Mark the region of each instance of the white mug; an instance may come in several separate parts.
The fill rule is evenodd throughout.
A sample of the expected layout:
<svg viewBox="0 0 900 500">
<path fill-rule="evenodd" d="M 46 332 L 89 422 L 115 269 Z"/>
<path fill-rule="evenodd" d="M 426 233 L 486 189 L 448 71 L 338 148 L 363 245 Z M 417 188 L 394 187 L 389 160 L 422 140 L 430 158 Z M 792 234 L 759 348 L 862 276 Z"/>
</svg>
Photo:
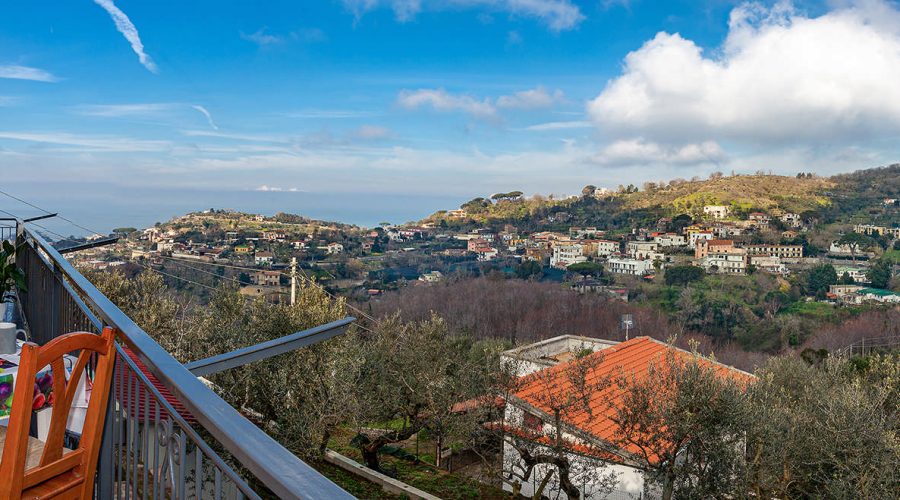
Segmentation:
<svg viewBox="0 0 900 500">
<path fill-rule="evenodd" d="M 0 354 L 15 354 L 17 351 L 17 344 L 16 340 L 19 333 L 20 333 L 25 337 L 25 341 L 28 341 L 27 332 L 21 329 L 16 329 L 16 323 L 0 322 Z"/>
</svg>

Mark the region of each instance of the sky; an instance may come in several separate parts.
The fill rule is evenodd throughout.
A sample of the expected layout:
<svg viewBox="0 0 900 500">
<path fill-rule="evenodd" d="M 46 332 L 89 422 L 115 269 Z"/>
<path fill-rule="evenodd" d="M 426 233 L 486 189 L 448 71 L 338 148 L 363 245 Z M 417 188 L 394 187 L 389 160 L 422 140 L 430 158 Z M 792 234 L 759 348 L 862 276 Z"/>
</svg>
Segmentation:
<svg viewBox="0 0 900 500">
<path fill-rule="evenodd" d="M 548 194 L 577 193 L 586 184 L 605 186 L 708 175 L 715 171 L 828 174 L 895 163 L 900 156 L 900 5 L 884 1 L 769 2 L 609 0 L 333 0 L 279 2 L 90 0 L 34 1 L 8 3 L 0 20 L 0 178 L 5 190 L 52 210 L 66 210 L 106 228 L 122 218 L 143 223 L 210 205 L 261 211 L 296 211 L 371 225 L 387 218 L 413 219 L 471 198 L 509 190 Z M 29 210 L 6 200 L 0 210 Z"/>
</svg>

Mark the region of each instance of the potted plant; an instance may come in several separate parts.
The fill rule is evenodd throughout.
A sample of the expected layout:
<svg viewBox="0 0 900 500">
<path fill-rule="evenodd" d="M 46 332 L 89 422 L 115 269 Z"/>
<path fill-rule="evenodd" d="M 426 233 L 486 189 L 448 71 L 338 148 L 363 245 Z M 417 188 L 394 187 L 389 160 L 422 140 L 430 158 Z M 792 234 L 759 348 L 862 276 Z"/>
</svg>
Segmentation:
<svg viewBox="0 0 900 500">
<path fill-rule="evenodd" d="M 5 297 L 6 293 L 16 287 L 23 290 L 26 288 L 24 272 L 15 264 L 15 247 L 10 241 L 3 241 L 0 247 L 0 321 L 2 321 L 6 313 L 6 307 Z"/>
</svg>

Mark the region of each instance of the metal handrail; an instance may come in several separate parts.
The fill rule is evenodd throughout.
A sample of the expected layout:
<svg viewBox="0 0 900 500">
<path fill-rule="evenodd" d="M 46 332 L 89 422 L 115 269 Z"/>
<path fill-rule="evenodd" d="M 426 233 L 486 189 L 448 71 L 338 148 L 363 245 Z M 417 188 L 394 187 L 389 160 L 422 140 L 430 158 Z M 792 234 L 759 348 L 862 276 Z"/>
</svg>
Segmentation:
<svg viewBox="0 0 900 500">
<path fill-rule="evenodd" d="M 119 330 L 119 337 L 138 357 L 155 377 L 187 408 L 210 435 L 275 494 L 282 498 L 354 498 L 297 457 L 243 416 L 233 407 L 205 385 L 157 343 L 104 295 L 40 235 L 23 227 L 20 232 L 27 242 L 33 245 L 65 279 L 89 307 L 99 315 L 101 321 Z"/>
</svg>

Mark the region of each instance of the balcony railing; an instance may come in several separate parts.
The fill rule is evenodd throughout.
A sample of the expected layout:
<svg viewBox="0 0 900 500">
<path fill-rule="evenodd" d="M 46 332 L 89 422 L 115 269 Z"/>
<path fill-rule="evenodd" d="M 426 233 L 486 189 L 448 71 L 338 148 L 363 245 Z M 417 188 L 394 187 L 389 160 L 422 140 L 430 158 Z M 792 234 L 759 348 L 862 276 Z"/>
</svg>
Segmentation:
<svg viewBox="0 0 900 500">
<path fill-rule="evenodd" d="M 62 334 L 74 331 L 100 332 L 106 325 L 117 330 L 117 357 L 96 482 L 96 498 L 107 499 L 116 498 L 259 498 L 275 496 L 282 498 L 353 498 L 274 440 L 220 397 L 167 352 L 84 277 L 41 236 L 19 223 L 16 228 L 18 249 L 16 255 L 17 265 L 26 272 L 27 289 L 19 292 L 23 315 L 34 341 L 44 343 Z M 9 236 L 0 231 L 0 239 Z"/>
</svg>

